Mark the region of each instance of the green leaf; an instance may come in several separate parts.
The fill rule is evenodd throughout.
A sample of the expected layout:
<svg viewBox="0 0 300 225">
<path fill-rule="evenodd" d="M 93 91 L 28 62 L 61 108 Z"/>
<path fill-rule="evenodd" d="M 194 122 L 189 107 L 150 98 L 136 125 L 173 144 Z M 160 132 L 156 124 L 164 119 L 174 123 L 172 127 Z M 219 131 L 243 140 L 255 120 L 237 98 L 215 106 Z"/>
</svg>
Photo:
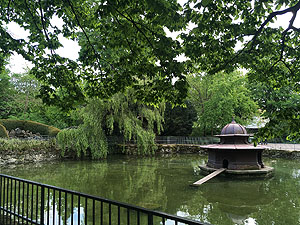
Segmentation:
<svg viewBox="0 0 300 225">
<path fill-rule="evenodd" d="M 202 0 L 201 3 L 203 7 L 205 7 L 209 5 L 212 1 L 213 0 Z"/>
</svg>

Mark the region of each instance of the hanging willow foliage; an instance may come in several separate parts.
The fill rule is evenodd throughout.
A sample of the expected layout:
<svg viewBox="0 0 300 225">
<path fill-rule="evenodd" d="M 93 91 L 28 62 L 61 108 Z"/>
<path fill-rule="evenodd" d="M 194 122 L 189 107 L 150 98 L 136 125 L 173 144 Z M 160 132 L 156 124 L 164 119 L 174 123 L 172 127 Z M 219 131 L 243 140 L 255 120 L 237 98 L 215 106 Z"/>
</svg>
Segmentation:
<svg viewBox="0 0 300 225">
<path fill-rule="evenodd" d="M 77 156 L 86 155 L 89 148 L 93 159 L 94 158 L 106 158 L 108 151 L 108 145 L 105 130 L 106 129 L 111 135 L 114 130 L 118 129 L 123 137 L 125 142 L 134 140 L 137 144 L 138 154 L 148 155 L 153 154 L 156 149 L 155 140 L 155 133 L 159 134 L 162 130 L 163 116 L 165 105 L 163 102 L 159 107 L 147 106 L 137 101 L 134 97 L 134 93 L 131 89 L 125 92 L 127 93 L 117 93 L 110 100 L 91 99 L 86 107 L 82 109 L 80 114 L 82 118 L 83 122 L 77 129 L 66 129 L 60 132 L 57 137 L 63 153 L 64 154 L 66 150 L 76 150 Z"/>
</svg>

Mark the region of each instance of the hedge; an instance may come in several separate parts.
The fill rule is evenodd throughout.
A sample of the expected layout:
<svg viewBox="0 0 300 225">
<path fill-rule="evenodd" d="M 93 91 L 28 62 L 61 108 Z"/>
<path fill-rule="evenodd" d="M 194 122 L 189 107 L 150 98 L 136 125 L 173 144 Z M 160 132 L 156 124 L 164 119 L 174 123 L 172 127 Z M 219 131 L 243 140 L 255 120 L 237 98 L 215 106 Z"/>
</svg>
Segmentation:
<svg viewBox="0 0 300 225">
<path fill-rule="evenodd" d="M 51 126 L 50 126 L 40 123 L 33 121 L 27 120 L 23 120 L 5 119 L 0 119 L 0 123 L 9 131 L 19 128 L 26 131 L 27 130 L 28 130 L 33 133 L 39 133 L 42 135 L 47 135 L 53 137 L 55 137 L 60 131 L 61 130 L 55 127 Z"/>
<path fill-rule="evenodd" d="M 8 133 L 6 129 L 3 125 L 0 124 L 0 138 L 9 138 Z"/>
</svg>

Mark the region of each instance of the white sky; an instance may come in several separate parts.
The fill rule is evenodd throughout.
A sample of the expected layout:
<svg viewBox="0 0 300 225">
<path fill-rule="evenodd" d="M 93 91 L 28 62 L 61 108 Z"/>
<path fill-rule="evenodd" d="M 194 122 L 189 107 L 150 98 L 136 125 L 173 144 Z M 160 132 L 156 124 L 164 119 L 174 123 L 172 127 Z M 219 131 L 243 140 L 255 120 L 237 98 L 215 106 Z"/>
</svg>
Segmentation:
<svg viewBox="0 0 300 225">
<path fill-rule="evenodd" d="M 77 42 L 68 39 L 63 37 L 64 36 L 60 34 L 59 36 L 59 40 L 63 46 L 63 47 L 58 48 L 56 51 L 60 56 L 69 58 L 73 60 L 76 60 L 79 56 L 78 52 L 79 54 L 80 47 Z M 10 59 L 10 64 L 8 67 L 12 73 L 21 73 L 25 72 L 26 68 L 31 68 L 32 64 L 24 59 L 21 55 L 17 54 L 14 54 Z M 9 33 L 15 38 L 17 39 L 21 39 L 22 38 L 26 40 L 29 35 L 29 31 L 26 31 L 17 24 L 12 22 L 7 25 Z M 63 21 L 57 17 L 51 20 L 51 25 L 55 25 L 61 29 L 62 29 L 62 27 Z"/>
<path fill-rule="evenodd" d="M 75 41 L 69 40 L 60 35 L 59 38 L 60 41 L 64 47 L 62 47 L 56 50 L 56 53 L 64 57 L 69 58 L 73 60 L 77 60 L 80 47 Z M 21 55 L 15 54 L 10 58 L 10 63 L 7 68 L 13 73 L 21 73 L 25 72 L 27 68 L 31 68 L 32 64 L 24 59 Z M 18 39 L 22 38 L 26 39 L 30 33 L 19 27 L 16 23 L 11 23 L 7 25 L 9 33 L 14 37 Z M 289 21 L 293 15 L 291 13 L 279 16 L 277 21 L 270 27 L 277 27 L 282 26 L 284 29 L 287 28 Z M 54 25 L 61 27 L 62 25 L 62 20 L 58 18 L 55 18 L 50 22 Z M 171 33 L 166 29 L 167 36 L 174 38 L 179 34 L 179 32 Z M 296 27 L 300 27 L 300 20 L 299 15 L 294 23 Z M 185 60 L 185 57 L 182 55 L 177 58 L 179 62 Z M 182 5 L 187 1 L 185 0 L 177 0 Z M 196 25 L 191 25 L 189 29 L 191 29 Z"/>
</svg>

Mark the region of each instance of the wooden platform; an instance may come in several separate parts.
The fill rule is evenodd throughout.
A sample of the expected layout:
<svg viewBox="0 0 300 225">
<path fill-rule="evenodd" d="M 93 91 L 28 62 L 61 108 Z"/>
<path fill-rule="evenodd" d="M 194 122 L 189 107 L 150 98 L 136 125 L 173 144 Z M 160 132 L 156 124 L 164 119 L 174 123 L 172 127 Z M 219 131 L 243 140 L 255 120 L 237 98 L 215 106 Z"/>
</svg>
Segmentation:
<svg viewBox="0 0 300 225">
<path fill-rule="evenodd" d="M 273 176 L 274 172 L 274 168 L 273 167 L 265 166 L 264 168 L 257 170 L 234 170 L 226 169 L 224 173 L 221 174 L 221 176 L 231 177 L 240 178 L 267 178 Z M 201 171 L 201 173 L 205 175 L 209 175 L 214 172 L 218 170 L 219 169 L 212 168 L 205 165 L 200 165 L 199 167 Z"/>
<path fill-rule="evenodd" d="M 223 172 L 226 171 L 226 168 L 220 168 L 201 179 L 197 181 L 190 185 L 193 186 L 198 186 L 204 183 L 218 175 Z"/>
</svg>

